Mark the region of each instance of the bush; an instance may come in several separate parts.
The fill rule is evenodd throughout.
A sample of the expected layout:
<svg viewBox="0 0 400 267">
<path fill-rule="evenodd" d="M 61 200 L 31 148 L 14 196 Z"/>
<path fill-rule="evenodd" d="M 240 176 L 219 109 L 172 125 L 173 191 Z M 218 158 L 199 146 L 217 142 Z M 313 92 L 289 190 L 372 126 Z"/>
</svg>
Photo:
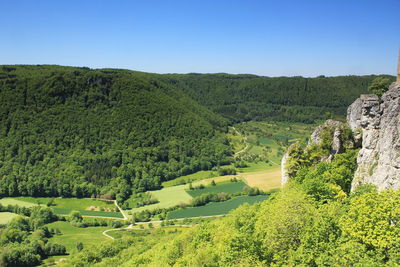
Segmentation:
<svg viewBox="0 0 400 267">
<path fill-rule="evenodd" d="M 380 97 L 387 91 L 391 82 L 389 78 L 385 77 L 376 77 L 368 88 L 368 90 L 372 93 L 377 95 Z"/>
<path fill-rule="evenodd" d="M 236 175 L 237 173 L 235 168 L 222 168 L 218 169 L 218 172 L 220 176 L 231 175 Z"/>
</svg>

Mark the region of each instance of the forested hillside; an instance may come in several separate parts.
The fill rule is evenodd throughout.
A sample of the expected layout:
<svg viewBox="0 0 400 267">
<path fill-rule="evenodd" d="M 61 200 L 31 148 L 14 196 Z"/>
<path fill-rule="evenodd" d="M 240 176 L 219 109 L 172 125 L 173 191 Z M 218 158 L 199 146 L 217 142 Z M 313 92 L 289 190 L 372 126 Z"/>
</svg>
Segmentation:
<svg viewBox="0 0 400 267">
<path fill-rule="evenodd" d="M 0 196 L 28 195 L 33 196 L 72 196 L 83 197 L 98 196 L 123 199 L 128 198 L 132 191 L 140 191 L 158 188 L 163 181 L 201 170 L 205 170 L 225 162 L 231 153 L 221 133 L 227 128 L 224 120 L 193 101 L 177 89 L 156 79 L 151 75 L 126 70 L 91 70 L 87 68 L 80 68 L 53 66 L 0 66 Z"/>
<path fill-rule="evenodd" d="M 162 75 L 115 69 L 92 70 L 85 68 L 40 65 L 36 66 L 0 66 L 0 196 L 74 196 L 79 197 L 100 196 L 124 200 L 133 192 L 158 188 L 163 181 L 230 162 L 231 150 L 227 140 L 223 135 L 229 123 L 246 120 L 267 120 L 312 122 L 330 116 L 344 116 L 346 106 L 361 92 L 365 91 L 373 76 L 357 77 L 353 76 L 309 79 L 298 77 L 288 78 L 284 77 L 270 78 L 247 75 L 227 75 L 223 74 L 207 75 L 190 74 L 184 75 Z"/>
<path fill-rule="evenodd" d="M 309 123 L 333 117 L 344 117 L 347 108 L 360 94 L 368 92 L 367 88 L 376 76 L 349 76 L 306 78 L 300 77 L 263 77 L 251 75 L 205 74 L 188 74 L 186 75 L 168 75 L 168 82 L 180 88 L 201 104 L 235 122 L 266 119 L 278 121 L 301 122 Z M 392 81 L 395 77 L 388 76 Z"/>
</svg>

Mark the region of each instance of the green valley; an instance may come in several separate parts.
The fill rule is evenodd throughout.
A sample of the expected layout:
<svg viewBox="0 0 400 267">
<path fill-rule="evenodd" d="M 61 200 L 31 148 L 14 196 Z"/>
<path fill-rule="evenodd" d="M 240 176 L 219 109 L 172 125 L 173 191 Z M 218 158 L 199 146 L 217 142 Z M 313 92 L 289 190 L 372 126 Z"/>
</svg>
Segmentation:
<svg viewBox="0 0 400 267">
<path fill-rule="evenodd" d="M 0 244 L 8 248 L 2 252 L 3 262 L 22 261 L 32 265 L 56 263 L 76 266 L 120 264 L 123 257 L 128 265 L 207 265 L 213 261 L 221 265 L 250 265 L 276 261 L 277 265 L 293 262 L 277 248 L 273 251 L 263 250 L 265 242 L 276 243 L 268 237 L 275 233 L 280 217 L 274 206 L 296 205 L 290 201 L 302 203 L 297 215 L 296 209 L 282 214 L 282 221 L 296 224 L 304 220 L 310 224 L 317 223 L 308 218 L 315 217 L 330 230 L 343 226 L 329 226 L 328 220 L 337 220 L 342 209 L 325 205 L 334 201 L 352 201 L 348 187 L 348 178 L 354 170 L 353 159 L 355 149 L 347 148 L 344 155 L 325 165 L 317 162 L 328 150 L 324 147 L 306 149 L 309 136 L 321 119 L 335 117 L 344 118 L 344 104 L 349 102 L 370 83 L 373 76 L 321 78 L 274 78 L 240 75 L 162 75 L 115 69 L 92 69 L 44 65 L 40 66 L 0 66 L 0 80 L 2 105 L 0 127 Z M 284 101 L 279 90 L 304 87 L 309 97 L 322 99 L 328 96 L 336 99 L 331 105 L 317 104 L 289 94 Z M 290 166 L 295 166 L 293 182 L 281 190 L 281 159 L 287 150 L 291 156 Z M 174 245 L 194 248 L 197 241 L 205 249 L 176 251 Z M 315 172 L 326 177 L 326 186 L 314 182 L 313 176 Z M 248 251 L 235 247 L 235 242 L 242 242 L 254 250 Z M 272 225 L 267 234 L 259 231 L 267 221 Z M 252 95 L 258 96 L 259 102 L 245 93 L 247 88 L 253 88 Z M 298 247 L 293 247 L 296 257 L 303 257 Z M 234 251 L 241 256 L 230 257 L 225 251 Z M 286 250 L 292 239 L 282 239 Z M 273 219 L 265 219 L 262 210 L 271 215 Z M 338 242 L 340 235 L 335 231 L 332 238 Z M 329 178 L 335 170 L 341 170 L 334 178 Z M 202 240 L 202 230 L 210 237 Z M 209 251 L 216 244 L 221 250 Z M 315 261 L 301 261 L 311 265 Z M 329 209 L 325 219 L 324 209 Z M 306 226 L 304 231 L 314 231 Z M 251 111 L 244 106 L 253 106 Z M 169 248 L 162 247 L 164 242 Z"/>
</svg>

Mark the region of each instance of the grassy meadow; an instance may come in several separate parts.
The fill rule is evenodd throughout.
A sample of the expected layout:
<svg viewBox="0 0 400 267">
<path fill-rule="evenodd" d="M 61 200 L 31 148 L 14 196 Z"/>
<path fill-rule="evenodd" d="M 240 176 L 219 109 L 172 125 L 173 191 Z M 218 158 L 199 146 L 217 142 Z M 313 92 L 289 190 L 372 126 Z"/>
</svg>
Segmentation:
<svg viewBox="0 0 400 267">
<path fill-rule="evenodd" d="M 19 216 L 19 215 L 14 213 L 8 212 L 0 212 L 0 225 L 3 225 L 8 223 L 9 222 L 15 217 Z"/>
<path fill-rule="evenodd" d="M 151 210 L 159 208 L 167 208 L 175 206 L 181 203 L 189 203 L 192 198 L 186 191 L 189 185 L 179 185 L 177 186 L 167 187 L 160 190 L 148 191 L 151 194 L 159 201 L 159 203 L 148 205 L 141 207 L 132 209 L 129 211 L 130 213 L 139 212 L 143 210 Z"/>
<path fill-rule="evenodd" d="M 38 205 L 38 203 L 25 201 L 21 200 L 21 198 L 20 197 L 16 198 L 7 198 L 9 197 L 0 199 L 0 204 L 4 206 L 11 205 L 17 205 L 21 207 L 28 207 L 26 208 L 32 207 Z"/>
<path fill-rule="evenodd" d="M 116 210 L 116 207 L 113 202 L 98 200 L 90 199 L 68 198 L 60 198 L 38 197 L 15 197 L 13 198 L 6 198 L 0 199 L 0 203 L 3 205 L 7 205 L 9 204 L 22 206 L 27 207 L 31 207 L 37 205 L 45 205 L 52 201 L 52 203 L 50 206 L 56 214 L 62 215 L 66 215 L 75 210 L 80 212 L 84 216 L 95 216 L 104 217 L 119 218 L 123 218 L 123 216 L 120 212 Z"/>
<path fill-rule="evenodd" d="M 49 228 L 58 229 L 61 231 L 61 235 L 56 235 L 50 238 L 49 241 L 63 245 L 66 247 L 68 254 L 76 250 L 76 245 L 78 242 L 82 242 L 84 246 L 88 246 L 102 242 L 106 242 L 112 240 L 101 233 L 110 228 L 109 226 L 101 227 L 92 227 L 80 228 L 72 226 L 69 222 L 58 221 L 45 225 Z"/>
</svg>

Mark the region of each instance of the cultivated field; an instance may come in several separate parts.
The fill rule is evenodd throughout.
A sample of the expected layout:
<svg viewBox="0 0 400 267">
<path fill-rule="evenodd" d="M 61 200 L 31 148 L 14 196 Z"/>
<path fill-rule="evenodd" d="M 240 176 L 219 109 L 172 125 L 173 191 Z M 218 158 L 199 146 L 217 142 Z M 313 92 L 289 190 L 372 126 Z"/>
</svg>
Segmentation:
<svg viewBox="0 0 400 267">
<path fill-rule="evenodd" d="M 204 206 L 187 208 L 173 211 L 168 214 L 168 219 L 187 218 L 191 217 L 219 215 L 226 214 L 230 211 L 236 208 L 245 203 L 253 204 L 264 200 L 269 196 L 263 195 L 258 196 L 240 196 L 229 200 L 224 202 L 213 202 L 208 204 Z"/>
<path fill-rule="evenodd" d="M 8 223 L 9 222 L 15 217 L 19 216 L 18 214 L 7 212 L 0 212 L 0 225 L 3 225 Z"/>
<path fill-rule="evenodd" d="M 225 182 L 218 184 L 214 186 L 208 186 L 203 189 L 190 190 L 186 191 L 194 198 L 199 196 L 203 194 L 214 193 L 218 193 L 223 192 L 232 194 L 235 193 L 241 192 L 245 191 L 243 189 L 247 186 L 244 182 L 240 181 L 236 181 L 238 182 Z"/>
<path fill-rule="evenodd" d="M 279 188 L 281 185 L 281 171 L 280 167 L 272 169 L 266 170 L 259 172 L 243 173 L 238 176 L 243 179 L 246 183 L 248 185 L 251 187 L 256 187 L 262 190 L 267 191 Z"/>
</svg>

